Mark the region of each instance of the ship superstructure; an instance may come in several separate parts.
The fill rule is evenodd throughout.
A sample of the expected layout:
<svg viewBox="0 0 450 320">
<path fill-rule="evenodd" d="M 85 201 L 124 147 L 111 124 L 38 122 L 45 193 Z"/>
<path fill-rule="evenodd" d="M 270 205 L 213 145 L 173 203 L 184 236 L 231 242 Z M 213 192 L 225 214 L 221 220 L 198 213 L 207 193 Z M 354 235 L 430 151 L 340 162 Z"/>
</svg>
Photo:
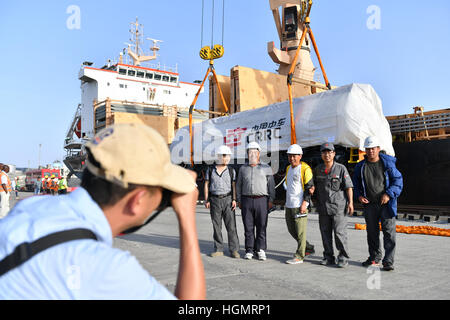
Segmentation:
<svg viewBox="0 0 450 320">
<path fill-rule="evenodd" d="M 83 168 L 85 155 L 83 145 L 94 136 L 97 131 L 111 124 L 121 122 L 138 122 L 147 124 L 159 131 L 166 140 L 169 145 L 177 129 L 188 124 L 188 109 L 191 102 L 199 88 L 199 84 L 181 81 L 177 65 L 170 67 L 156 63 L 150 64 L 148 61 L 157 59 L 160 40 L 146 38 L 154 43 L 150 49 L 154 54 L 146 54 L 143 50 L 143 28 L 136 19 L 132 24 L 130 42 L 127 49 L 122 51 L 117 62 L 110 60 L 104 66 L 97 68 L 90 62 L 83 62 L 78 77 L 81 82 L 81 102 L 78 106 L 66 136 L 64 147 L 67 152 L 65 163 L 73 173 L 78 174 Z M 198 121 L 209 118 L 197 111 L 193 118 Z"/>
</svg>

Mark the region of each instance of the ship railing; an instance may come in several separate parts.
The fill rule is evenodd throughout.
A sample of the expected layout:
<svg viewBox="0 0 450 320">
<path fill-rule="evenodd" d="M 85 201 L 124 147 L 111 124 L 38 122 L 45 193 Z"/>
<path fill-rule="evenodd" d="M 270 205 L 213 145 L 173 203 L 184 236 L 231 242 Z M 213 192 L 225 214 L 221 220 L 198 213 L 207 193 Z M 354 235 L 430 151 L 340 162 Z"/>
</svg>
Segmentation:
<svg viewBox="0 0 450 320">
<path fill-rule="evenodd" d="M 144 67 L 157 70 L 169 72 L 178 73 L 178 64 L 175 64 L 175 66 L 168 66 L 165 64 L 161 64 L 160 62 L 156 63 L 145 62 L 141 62 L 141 66 Z M 130 65 L 133 66 L 134 64 L 133 60 L 128 57 L 125 57 L 124 60 L 124 64 Z"/>
<path fill-rule="evenodd" d="M 396 133 L 413 132 L 436 129 L 450 127 L 450 113 L 442 113 L 438 114 L 433 114 L 421 116 L 416 116 L 408 118 L 396 119 L 387 119 L 390 125 L 391 133 Z"/>
</svg>

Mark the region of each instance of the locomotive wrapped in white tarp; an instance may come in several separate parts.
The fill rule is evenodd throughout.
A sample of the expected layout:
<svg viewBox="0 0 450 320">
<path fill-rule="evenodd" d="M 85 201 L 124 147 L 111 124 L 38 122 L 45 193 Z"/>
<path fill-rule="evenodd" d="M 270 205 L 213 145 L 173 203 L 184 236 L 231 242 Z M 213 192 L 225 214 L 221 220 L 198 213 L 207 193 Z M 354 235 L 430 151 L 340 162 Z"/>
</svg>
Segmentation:
<svg viewBox="0 0 450 320">
<path fill-rule="evenodd" d="M 381 101 L 372 86 L 365 84 L 350 84 L 336 89 L 294 99 L 293 105 L 297 142 L 302 148 L 317 146 L 325 142 L 329 142 L 346 147 L 352 147 L 364 150 L 363 144 L 366 136 L 377 136 L 381 144 L 380 148 L 390 155 L 394 155 L 392 140 L 389 124 L 383 114 Z M 260 144 L 263 154 L 287 150 L 291 143 L 290 134 L 290 119 L 289 102 L 285 101 L 264 107 L 204 121 L 193 125 L 193 139 L 194 163 L 211 162 L 216 159 L 215 151 L 218 146 L 226 144 L 233 150 L 233 159 L 245 159 L 245 148 L 249 142 L 255 141 Z M 190 150 L 189 127 L 185 126 L 177 131 L 170 148 L 173 163 L 190 163 Z"/>
</svg>

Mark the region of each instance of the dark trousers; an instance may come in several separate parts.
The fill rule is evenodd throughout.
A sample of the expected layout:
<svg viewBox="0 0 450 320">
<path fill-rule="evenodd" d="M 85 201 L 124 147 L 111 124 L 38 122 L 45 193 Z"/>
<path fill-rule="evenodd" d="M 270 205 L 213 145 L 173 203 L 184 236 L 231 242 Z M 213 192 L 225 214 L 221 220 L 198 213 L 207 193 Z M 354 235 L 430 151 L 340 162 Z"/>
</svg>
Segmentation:
<svg viewBox="0 0 450 320">
<path fill-rule="evenodd" d="M 319 216 L 319 226 L 321 234 L 324 250 L 323 255 L 328 261 L 335 262 L 334 252 L 333 245 L 333 231 L 334 233 L 334 238 L 337 249 L 339 253 L 338 258 L 339 261 L 346 261 L 349 257 L 348 253 L 347 240 L 347 217 L 343 214 L 331 215 L 320 213 Z"/>
<path fill-rule="evenodd" d="M 239 243 L 236 226 L 235 212 L 231 208 L 232 203 L 232 199 L 231 195 L 223 198 L 219 198 L 212 196 L 210 198 L 210 210 L 211 218 L 213 226 L 213 233 L 214 245 L 215 251 L 223 251 L 222 224 L 222 220 L 224 221 L 225 227 L 227 231 L 228 239 L 228 245 L 231 252 L 239 250 Z"/>
<path fill-rule="evenodd" d="M 381 221 L 381 226 L 383 234 L 383 242 L 385 254 L 383 260 L 382 259 L 383 264 L 393 264 L 396 245 L 396 222 L 395 217 L 391 217 L 387 205 L 371 204 L 364 206 L 364 215 L 367 227 L 367 237 L 369 252 L 369 260 L 380 261 L 382 257 L 382 253 L 380 247 L 380 231 L 379 224 Z"/>
<path fill-rule="evenodd" d="M 261 249 L 265 251 L 267 247 L 266 238 L 266 232 L 268 217 L 268 198 L 266 197 L 254 198 L 242 196 L 241 203 L 241 212 L 244 226 L 245 236 L 245 247 L 246 253 L 257 253 Z M 256 230 L 256 237 L 255 234 L 255 228 Z"/>
</svg>

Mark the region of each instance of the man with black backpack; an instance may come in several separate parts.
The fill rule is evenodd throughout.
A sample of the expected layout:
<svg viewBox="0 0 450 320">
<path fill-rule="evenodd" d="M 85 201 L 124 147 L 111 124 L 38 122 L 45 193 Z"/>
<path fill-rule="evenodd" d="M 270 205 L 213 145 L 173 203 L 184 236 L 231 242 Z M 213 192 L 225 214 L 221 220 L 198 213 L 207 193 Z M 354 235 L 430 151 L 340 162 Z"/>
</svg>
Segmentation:
<svg viewBox="0 0 450 320">
<path fill-rule="evenodd" d="M 215 251 L 211 253 L 211 257 L 223 256 L 222 220 L 223 218 L 228 235 L 228 243 L 231 257 L 236 258 L 240 258 L 239 252 L 239 243 L 236 226 L 235 212 L 236 204 L 236 174 L 233 168 L 228 165 L 231 157 L 231 151 L 229 147 L 222 145 L 217 150 L 217 164 L 208 167 L 206 171 L 204 188 L 205 202 L 205 207 L 210 209 L 211 218 L 213 226 L 214 247 Z"/>
</svg>

